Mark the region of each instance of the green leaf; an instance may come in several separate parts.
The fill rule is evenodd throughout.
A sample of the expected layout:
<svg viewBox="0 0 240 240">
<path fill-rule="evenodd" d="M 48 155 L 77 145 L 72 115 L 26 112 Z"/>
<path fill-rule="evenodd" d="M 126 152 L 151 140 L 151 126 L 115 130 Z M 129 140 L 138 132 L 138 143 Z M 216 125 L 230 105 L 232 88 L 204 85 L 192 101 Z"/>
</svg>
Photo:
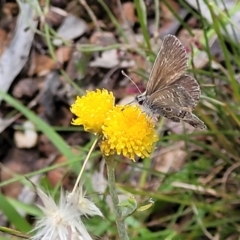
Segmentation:
<svg viewBox="0 0 240 240">
<path fill-rule="evenodd" d="M 24 217 L 21 216 L 9 202 L 1 193 L 0 195 L 0 207 L 2 211 L 8 219 L 17 229 L 18 230 L 26 233 L 27 232 L 31 231 L 32 228 L 30 224 L 26 221 Z"/>
</svg>

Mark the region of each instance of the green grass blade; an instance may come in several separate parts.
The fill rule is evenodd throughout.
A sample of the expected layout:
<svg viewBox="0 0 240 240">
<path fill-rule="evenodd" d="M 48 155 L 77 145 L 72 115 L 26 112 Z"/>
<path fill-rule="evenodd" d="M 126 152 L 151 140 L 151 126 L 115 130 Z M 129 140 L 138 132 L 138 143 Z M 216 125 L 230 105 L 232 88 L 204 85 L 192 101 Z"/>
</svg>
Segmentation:
<svg viewBox="0 0 240 240">
<path fill-rule="evenodd" d="M 146 8 L 145 4 L 143 0 L 134 0 L 134 1 L 136 8 L 138 16 L 138 17 L 140 24 L 143 36 L 147 46 L 148 50 L 151 51 L 151 47 L 150 38 L 148 33 L 147 24 L 147 17 Z"/>
<path fill-rule="evenodd" d="M 112 12 L 103 0 L 98 0 L 98 1 L 104 9 L 108 15 L 111 21 L 114 25 L 115 26 L 119 33 L 126 43 L 128 43 L 128 39 L 126 35 L 121 26 L 115 17 Z"/>
<path fill-rule="evenodd" d="M 0 195 L 0 208 L 4 214 L 5 214 L 8 219 L 18 230 L 26 233 L 30 231 L 31 231 L 32 227 L 31 226 L 25 219 L 25 217 L 22 217 L 9 202 L 1 193 Z"/>
<path fill-rule="evenodd" d="M 213 26 L 218 36 L 220 42 L 221 48 L 222 48 L 226 64 L 229 74 L 229 81 L 230 81 L 233 88 L 234 93 L 234 97 L 239 101 L 240 101 L 240 98 L 239 83 L 236 81 L 234 71 L 232 65 L 227 47 L 220 29 L 220 21 L 219 17 L 215 14 L 213 7 L 213 5 L 209 3 L 207 3 L 213 20 Z"/>
</svg>

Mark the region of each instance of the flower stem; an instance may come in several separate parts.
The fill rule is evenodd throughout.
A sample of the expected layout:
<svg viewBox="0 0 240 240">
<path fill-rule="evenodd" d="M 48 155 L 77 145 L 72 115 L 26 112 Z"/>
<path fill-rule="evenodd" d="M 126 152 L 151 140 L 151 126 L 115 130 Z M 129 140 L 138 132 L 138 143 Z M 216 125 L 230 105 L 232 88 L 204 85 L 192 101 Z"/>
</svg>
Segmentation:
<svg viewBox="0 0 240 240">
<path fill-rule="evenodd" d="M 98 139 L 99 138 L 96 138 L 91 147 L 85 160 L 84 161 L 83 165 L 77 179 L 73 189 L 72 192 L 73 193 L 75 192 L 77 188 L 79 183 L 84 170 L 87 163 L 90 157 L 92 152 L 93 152 L 95 146 L 96 146 Z"/>
<path fill-rule="evenodd" d="M 129 240 L 128 234 L 127 234 L 124 222 L 124 220 L 122 217 L 122 213 L 120 207 L 118 206 L 119 202 L 119 201 L 116 189 L 115 176 L 115 167 L 114 169 L 115 162 L 113 158 L 111 157 L 105 157 L 106 162 L 107 166 L 107 171 L 108 179 L 109 189 L 113 204 L 113 206 L 116 218 L 116 222 L 119 235 L 121 240 Z"/>
</svg>

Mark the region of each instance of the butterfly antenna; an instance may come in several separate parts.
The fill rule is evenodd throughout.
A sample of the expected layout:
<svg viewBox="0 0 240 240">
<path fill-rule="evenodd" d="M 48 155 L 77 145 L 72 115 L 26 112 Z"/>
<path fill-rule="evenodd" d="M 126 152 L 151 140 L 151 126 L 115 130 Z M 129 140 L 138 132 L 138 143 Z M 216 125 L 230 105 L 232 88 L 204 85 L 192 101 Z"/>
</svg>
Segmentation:
<svg viewBox="0 0 240 240">
<path fill-rule="evenodd" d="M 123 76 L 124 76 L 130 80 L 132 82 L 139 92 L 140 93 L 142 94 L 141 90 L 139 88 L 135 82 L 122 70 L 121 72 Z"/>
</svg>

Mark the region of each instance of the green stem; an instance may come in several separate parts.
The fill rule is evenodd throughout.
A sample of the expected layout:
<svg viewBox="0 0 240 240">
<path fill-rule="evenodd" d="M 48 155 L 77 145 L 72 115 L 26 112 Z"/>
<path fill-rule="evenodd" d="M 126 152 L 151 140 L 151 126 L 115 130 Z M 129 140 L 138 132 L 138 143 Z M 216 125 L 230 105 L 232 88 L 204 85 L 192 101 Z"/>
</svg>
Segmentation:
<svg viewBox="0 0 240 240">
<path fill-rule="evenodd" d="M 84 170 L 85 170 L 86 165 L 96 145 L 98 141 L 98 138 L 96 138 L 91 147 L 85 160 L 84 161 L 83 165 L 77 179 L 73 189 L 72 192 L 73 193 L 75 192 L 78 186 L 82 175 Z"/>
<path fill-rule="evenodd" d="M 120 239 L 123 240 L 129 240 L 128 234 L 127 234 L 124 222 L 124 220 L 122 217 L 122 213 L 120 207 L 118 206 L 119 202 L 119 201 L 116 189 L 115 172 L 115 167 L 114 169 L 115 162 L 113 158 L 111 157 L 105 157 L 107 166 L 107 171 L 108 179 L 109 189 L 113 204 L 113 206 L 116 218 L 116 222 L 119 235 Z"/>
</svg>

